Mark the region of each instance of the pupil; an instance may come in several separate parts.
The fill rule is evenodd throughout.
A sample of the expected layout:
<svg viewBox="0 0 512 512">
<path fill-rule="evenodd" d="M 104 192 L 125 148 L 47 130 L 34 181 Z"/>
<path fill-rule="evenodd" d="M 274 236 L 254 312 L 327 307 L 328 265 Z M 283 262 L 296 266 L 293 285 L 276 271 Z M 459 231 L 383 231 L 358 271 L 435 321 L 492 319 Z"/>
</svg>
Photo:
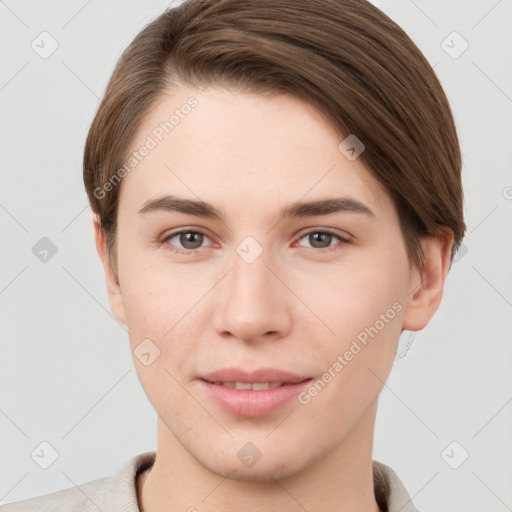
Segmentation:
<svg viewBox="0 0 512 512">
<path fill-rule="evenodd" d="M 181 235 L 180 241 L 185 248 L 192 249 L 199 248 L 202 244 L 202 234 L 194 232 L 188 232 Z"/>
<path fill-rule="evenodd" d="M 310 239 L 310 242 L 313 247 L 326 247 L 330 245 L 330 241 L 331 235 L 327 233 L 315 233 L 311 235 L 313 242 L 312 244 Z M 327 244 L 321 244 L 327 240 Z M 317 243 L 318 241 L 321 245 L 316 245 Z"/>
</svg>

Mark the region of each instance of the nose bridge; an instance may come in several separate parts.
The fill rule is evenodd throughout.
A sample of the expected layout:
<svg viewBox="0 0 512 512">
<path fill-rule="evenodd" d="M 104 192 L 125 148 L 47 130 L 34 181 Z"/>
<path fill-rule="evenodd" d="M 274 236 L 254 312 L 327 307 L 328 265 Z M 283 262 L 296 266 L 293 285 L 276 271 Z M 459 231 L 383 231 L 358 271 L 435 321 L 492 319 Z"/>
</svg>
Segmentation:
<svg viewBox="0 0 512 512">
<path fill-rule="evenodd" d="M 219 294 L 215 317 L 215 326 L 219 333 L 229 333 L 236 337 L 247 340 L 252 340 L 270 333 L 283 335 L 289 328 L 289 313 L 286 294 L 279 288 L 283 286 L 267 266 L 272 266 L 270 254 L 259 244 L 255 240 L 248 238 L 238 245 L 230 261 L 231 270 L 228 275 L 226 282 Z"/>
<path fill-rule="evenodd" d="M 233 257 L 232 262 L 233 269 L 231 273 L 232 275 L 232 291 L 242 298 L 254 296 L 255 299 L 258 293 L 268 293 L 273 286 L 271 282 L 272 274 L 268 269 L 269 261 L 268 255 L 262 253 L 255 258 L 252 250 L 245 255 L 240 255 L 240 251 Z M 250 259 L 245 257 L 250 255 Z"/>
</svg>

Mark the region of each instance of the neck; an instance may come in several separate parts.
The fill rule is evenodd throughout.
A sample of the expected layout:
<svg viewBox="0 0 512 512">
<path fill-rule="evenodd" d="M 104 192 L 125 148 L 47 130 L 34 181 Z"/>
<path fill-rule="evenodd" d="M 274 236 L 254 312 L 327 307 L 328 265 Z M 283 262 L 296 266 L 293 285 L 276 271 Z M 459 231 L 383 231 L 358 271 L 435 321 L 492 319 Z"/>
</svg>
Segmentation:
<svg viewBox="0 0 512 512">
<path fill-rule="evenodd" d="M 281 478 L 272 477 L 280 471 L 271 467 L 265 472 L 268 477 L 255 480 L 229 478 L 229 474 L 216 473 L 201 463 L 188 452 L 159 418 L 158 423 L 158 444 L 155 462 L 151 470 L 140 476 L 137 483 L 140 512 L 166 512 L 170 510 L 185 510 L 205 512 L 237 512 L 242 504 L 246 512 L 292 511 L 325 512 L 379 512 L 374 493 L 372 465 L 373 432 L 376 410 L 376 403 L 337 447 L 311 464 L 296 472 L 288 471 L 288 476 Z M 287 460 L 286 465 L 290 467 L 293 461 Z"/>
</svg>

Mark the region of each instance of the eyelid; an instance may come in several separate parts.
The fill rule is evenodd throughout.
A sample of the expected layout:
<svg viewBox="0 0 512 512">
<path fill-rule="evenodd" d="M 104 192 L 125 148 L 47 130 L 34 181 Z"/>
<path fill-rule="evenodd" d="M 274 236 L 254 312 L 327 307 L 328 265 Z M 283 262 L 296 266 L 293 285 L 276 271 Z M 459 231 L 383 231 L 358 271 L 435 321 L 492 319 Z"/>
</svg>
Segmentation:
<svg viewBox="0 0 512 512">
<path fill-rule="evenodd" d="M 323 233 L 331 235 L 339 239 L 341 244 L 347 244 L 352 242 L 353 237 L 347 233 L 344 235 L 332 229 L 326 228 L 317 227 L 315 228 L 310 228 L 306 231 L 301 233 L 297 238 L 295 243 L 297 243 L 304 237 L 314 233 Z M 339 243 L 324 248 L 320 248 L 306 247 L 307 249 L 311 249 L 317 252 L 324 252 L 338 247 Z"/>
<path fill-rule="evenodd" d="M 208 246 L 202 246 L 198 248 L 194 249 L 185 249 L 177 248 L 170 244 L 169 240 L 180 234 L 192 232 L 202 235 L 211 241 L 211 237 L 207 234 L 203 228 L 185 227 L 187 228 L 181 228 L 175 231 L 170 232 L 165 234 L 159 242 L 159 244 L 172 252 L 176 253 L 185 254 L 194 254 L 202 249 L 208 248 Z"/>
<path fill-rule="evenodd" d="M 165 234 L 159 243 L 166 246 L 164 247 L 172 251 L 170 252 L 185 254 L 194 254 L 200 250 L 210 247 L 212 246 L 204 246 L 194 249 L 186 249 L 176 248 L 169 243 L 169 240 L 180 234 L 191 232 L 200 234 L 202 235 L 211 241 L 211 237 L 207 234 L 203 228 L 185 227 L 169 233 Z M 309 228 L 305 231 L 299 234 L 294 245 L 298 243 L 303 238 L 314 233 L 325 233 L 337 238 L 341 241 L 337 244 L 323 248 L 305 247 L 316 252 L 323 252 L 337 248 L 340 242 L 342 244 L 351 243 L 352 237 L 347 234 L 343 235 L 333 229 L 327 228 L 317 227 L 315 228 Z"/>
<path fill-rule="evenodd" d="M 348 232 L 344 231 L 337 230 L 333 228 L 327 228 L 319 226 L 318 227 L 308 228 L 304 231 L 301 232 L 300 237 L 302 237 L 308 234 L 321 232 L 319 233 L 326 233 L 337 236 L 342 239 L 348 240 L 352 240 L 354 238 Z"/>
</svg>

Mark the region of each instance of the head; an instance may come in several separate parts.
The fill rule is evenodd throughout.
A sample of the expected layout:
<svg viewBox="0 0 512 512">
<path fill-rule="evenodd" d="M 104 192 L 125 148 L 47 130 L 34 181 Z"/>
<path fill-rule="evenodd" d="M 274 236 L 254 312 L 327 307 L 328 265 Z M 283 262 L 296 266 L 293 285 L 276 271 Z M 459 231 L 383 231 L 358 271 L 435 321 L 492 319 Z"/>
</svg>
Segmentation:
<svg viewBox="0 0 512 512">
<path fill-rule="evenodd" d="M 97 247 L 105 269 L 110 304 L 115 316 L 129 328 L 130 342 L 141 383 L 166 428 L 194 458 L 213 471 L 245 478 L 266 478 L 265 469 L 282 476 L 306 467 L 344 443 L 363 423 L 367 436 L 378 395 L 391 367 L 400 332 L 425 328 L 440 304 L 447 271 L 464 234 L 460 151 L 449 103 L 433 70 L 409 36 L 384 14 L 365 0 L 227 0 L 192 1 L 168 10 L 143 29 L 120 57 L 88 134 L 84 157 L 84 181 L 93 212 Z M 299 399 L 257 419 L 234 415 L 211 403 L 200 377 L 219 368 L 240 367 L 249 370 L 270 366 L 312 378 Z M 265 458 L 259 469 L 242 466 L 235 454 L 248 440 L 259 446 Z M 160 356 L 146 366 L 135 355 L 142 341 Z M 308 441 L 321 428 L 326 435 L 313 446 Z M 280 424 L 270 437 L 263 436 Z"/>
</svg>

